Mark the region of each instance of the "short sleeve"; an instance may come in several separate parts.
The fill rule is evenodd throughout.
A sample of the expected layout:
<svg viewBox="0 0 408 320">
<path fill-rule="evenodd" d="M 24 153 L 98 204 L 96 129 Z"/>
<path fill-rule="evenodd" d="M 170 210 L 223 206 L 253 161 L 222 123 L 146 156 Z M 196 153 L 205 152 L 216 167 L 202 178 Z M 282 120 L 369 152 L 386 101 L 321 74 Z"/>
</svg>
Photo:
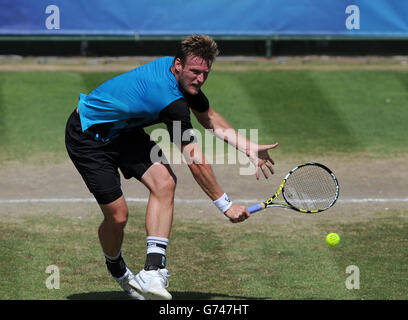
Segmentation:
<svg viewBox="0 0 408 320">
<path fill-rule="evenodd" d="M 184 94 L 184 96 L 187 101 L 189 107 L 199 112 L 204 112 L 208 110 L 209 108 L 209 102 L 207 98 L 201 90 L 200 90 L 198 94 L 194 95 L 186 94 Z"/>
<path fill-rule="evenodd" d="M 191 123 L 190 112 L 187 102 L 183 97 L 173 102 L 165 108 L 160 112 L 159 117 L 160 121 L 166 124 L 170 137 L 171 141 L 178 145 L 186 145 L 193 142 L 196 142 L 196 137 Z"/>
</svg>

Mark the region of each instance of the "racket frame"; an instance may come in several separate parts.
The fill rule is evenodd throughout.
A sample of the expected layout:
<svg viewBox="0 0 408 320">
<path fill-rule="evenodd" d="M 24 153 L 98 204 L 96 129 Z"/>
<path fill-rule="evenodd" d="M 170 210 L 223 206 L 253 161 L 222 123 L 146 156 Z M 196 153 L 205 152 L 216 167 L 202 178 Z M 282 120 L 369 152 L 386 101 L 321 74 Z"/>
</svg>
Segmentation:
<svg viewBox="0 0 408 320">
<path fill-rule="evenodd" d="M 333 206 L 337 200 L 339 196 L 339 184 L 337 179 L 333 172 L 329 168 L 322 164 L 315 162 L 308 162 L 298 166 L 294 168 L 286 175 L 278 189 L 272 197 L 260 203 L 251 206 L 246 209 L 251 213 L 251 214 L 264 209 L 271 207 L 279 207 L 288 209 L 292 209 L 300 212 L 305 213 L 311 214 L 321 212 L 326 210 Z M 291 204 L 285 196 L 284 187 L 287 180 L 291 174 L 302 167 L 312 165 L 318 166 L 326 170 L 330 174 L 334 181 L 336 185 L 336 193 L 334 199 L 330 204 L 330 205 L 323 209 L 315 210 L 308 210 L 296 207 Z M 277 198 L 281 192 L 283 197 L 286 202 L 274 202 Z"/>
</svg>

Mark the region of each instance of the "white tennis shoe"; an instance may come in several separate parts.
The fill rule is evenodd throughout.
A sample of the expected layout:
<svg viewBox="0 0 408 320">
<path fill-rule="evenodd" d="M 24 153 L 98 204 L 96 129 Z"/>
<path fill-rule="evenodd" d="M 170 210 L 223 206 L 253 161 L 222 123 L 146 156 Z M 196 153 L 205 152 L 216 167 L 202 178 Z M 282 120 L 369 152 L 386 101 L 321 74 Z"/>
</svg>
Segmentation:
<svg viewBox="0 0 408 320">
<path fill-rule="evenodd" d="M 142 295 L 137 292 L 134 288 L 135 285 L 136 284 L 132 283 L 136 281 L 134 279 L 135 275 L 127 266 L 126 268 L 127 270 L 124 276 L 117 278 L 113 277 L 125 292 L 133 299 L 142 300 L 146 300 L 146 298 Z"/>
<path fill-rule="evenodd" d="M 163 269 L 153 270 L 147 271 L 143 269 L 134 277 L 133 281 L 129 282 L 129 285 L 133 287 L 139 294 L 143 295 L 145 299 L 158 300 L 171 300 L 172 298 L 171 294 L 165 289 L 169 286 L 168 277 L 171 275 L 167 269 Z"/>
</svg>

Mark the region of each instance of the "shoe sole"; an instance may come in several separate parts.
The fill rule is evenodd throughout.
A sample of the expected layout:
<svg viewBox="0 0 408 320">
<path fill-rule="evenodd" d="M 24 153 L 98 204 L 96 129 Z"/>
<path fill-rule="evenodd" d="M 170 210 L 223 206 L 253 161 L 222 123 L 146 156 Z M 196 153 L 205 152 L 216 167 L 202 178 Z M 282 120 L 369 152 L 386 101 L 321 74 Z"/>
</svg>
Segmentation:
<svg viewBox="0 0 408 320">
<path fill-rule="evenodd" d="M 146 300 L 146 297 L 145 297 L 138 292 L 131 293 L 127 292 L 128 296 L 132 299 L 137 300 Z M 134 289 L 133 286 L 132 289 Z"/>
<path fill-rule="evenodd" d="M 147 297 L 148 297 L 152 300 L 172 300 L 172 298 L 171 294 L 166 291 L 167 292 L 154 292 L 150 291 L 146 293 Z"/>
<path fill-rule="evenodd" d="M 136 280 L 134 281 L 130 281 L 129 284 L 138 294 L 142 295 L 145 299 L 150 300 L 171 300 L 172 298 L 171 294 L 166 291 L 164 292 L 156 292 L 152 291 L 144 292 L 137 282 Z"/>
</svg>

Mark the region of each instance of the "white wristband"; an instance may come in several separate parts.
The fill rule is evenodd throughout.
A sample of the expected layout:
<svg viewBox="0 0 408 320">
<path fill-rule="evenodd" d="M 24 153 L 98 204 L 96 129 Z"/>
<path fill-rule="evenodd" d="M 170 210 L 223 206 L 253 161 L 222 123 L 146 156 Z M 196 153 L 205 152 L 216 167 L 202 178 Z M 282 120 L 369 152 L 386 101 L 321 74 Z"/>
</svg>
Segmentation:
<svg viewBox="0 0 408 320">
<path fill-rule="evenodd" d="M 223 213 L 224 213 L 232 206 L 232 202 L 229 198 L 225 192 L 220 198 L 214 201 L 213 202 L 218 209 Z"/>
</svg>

